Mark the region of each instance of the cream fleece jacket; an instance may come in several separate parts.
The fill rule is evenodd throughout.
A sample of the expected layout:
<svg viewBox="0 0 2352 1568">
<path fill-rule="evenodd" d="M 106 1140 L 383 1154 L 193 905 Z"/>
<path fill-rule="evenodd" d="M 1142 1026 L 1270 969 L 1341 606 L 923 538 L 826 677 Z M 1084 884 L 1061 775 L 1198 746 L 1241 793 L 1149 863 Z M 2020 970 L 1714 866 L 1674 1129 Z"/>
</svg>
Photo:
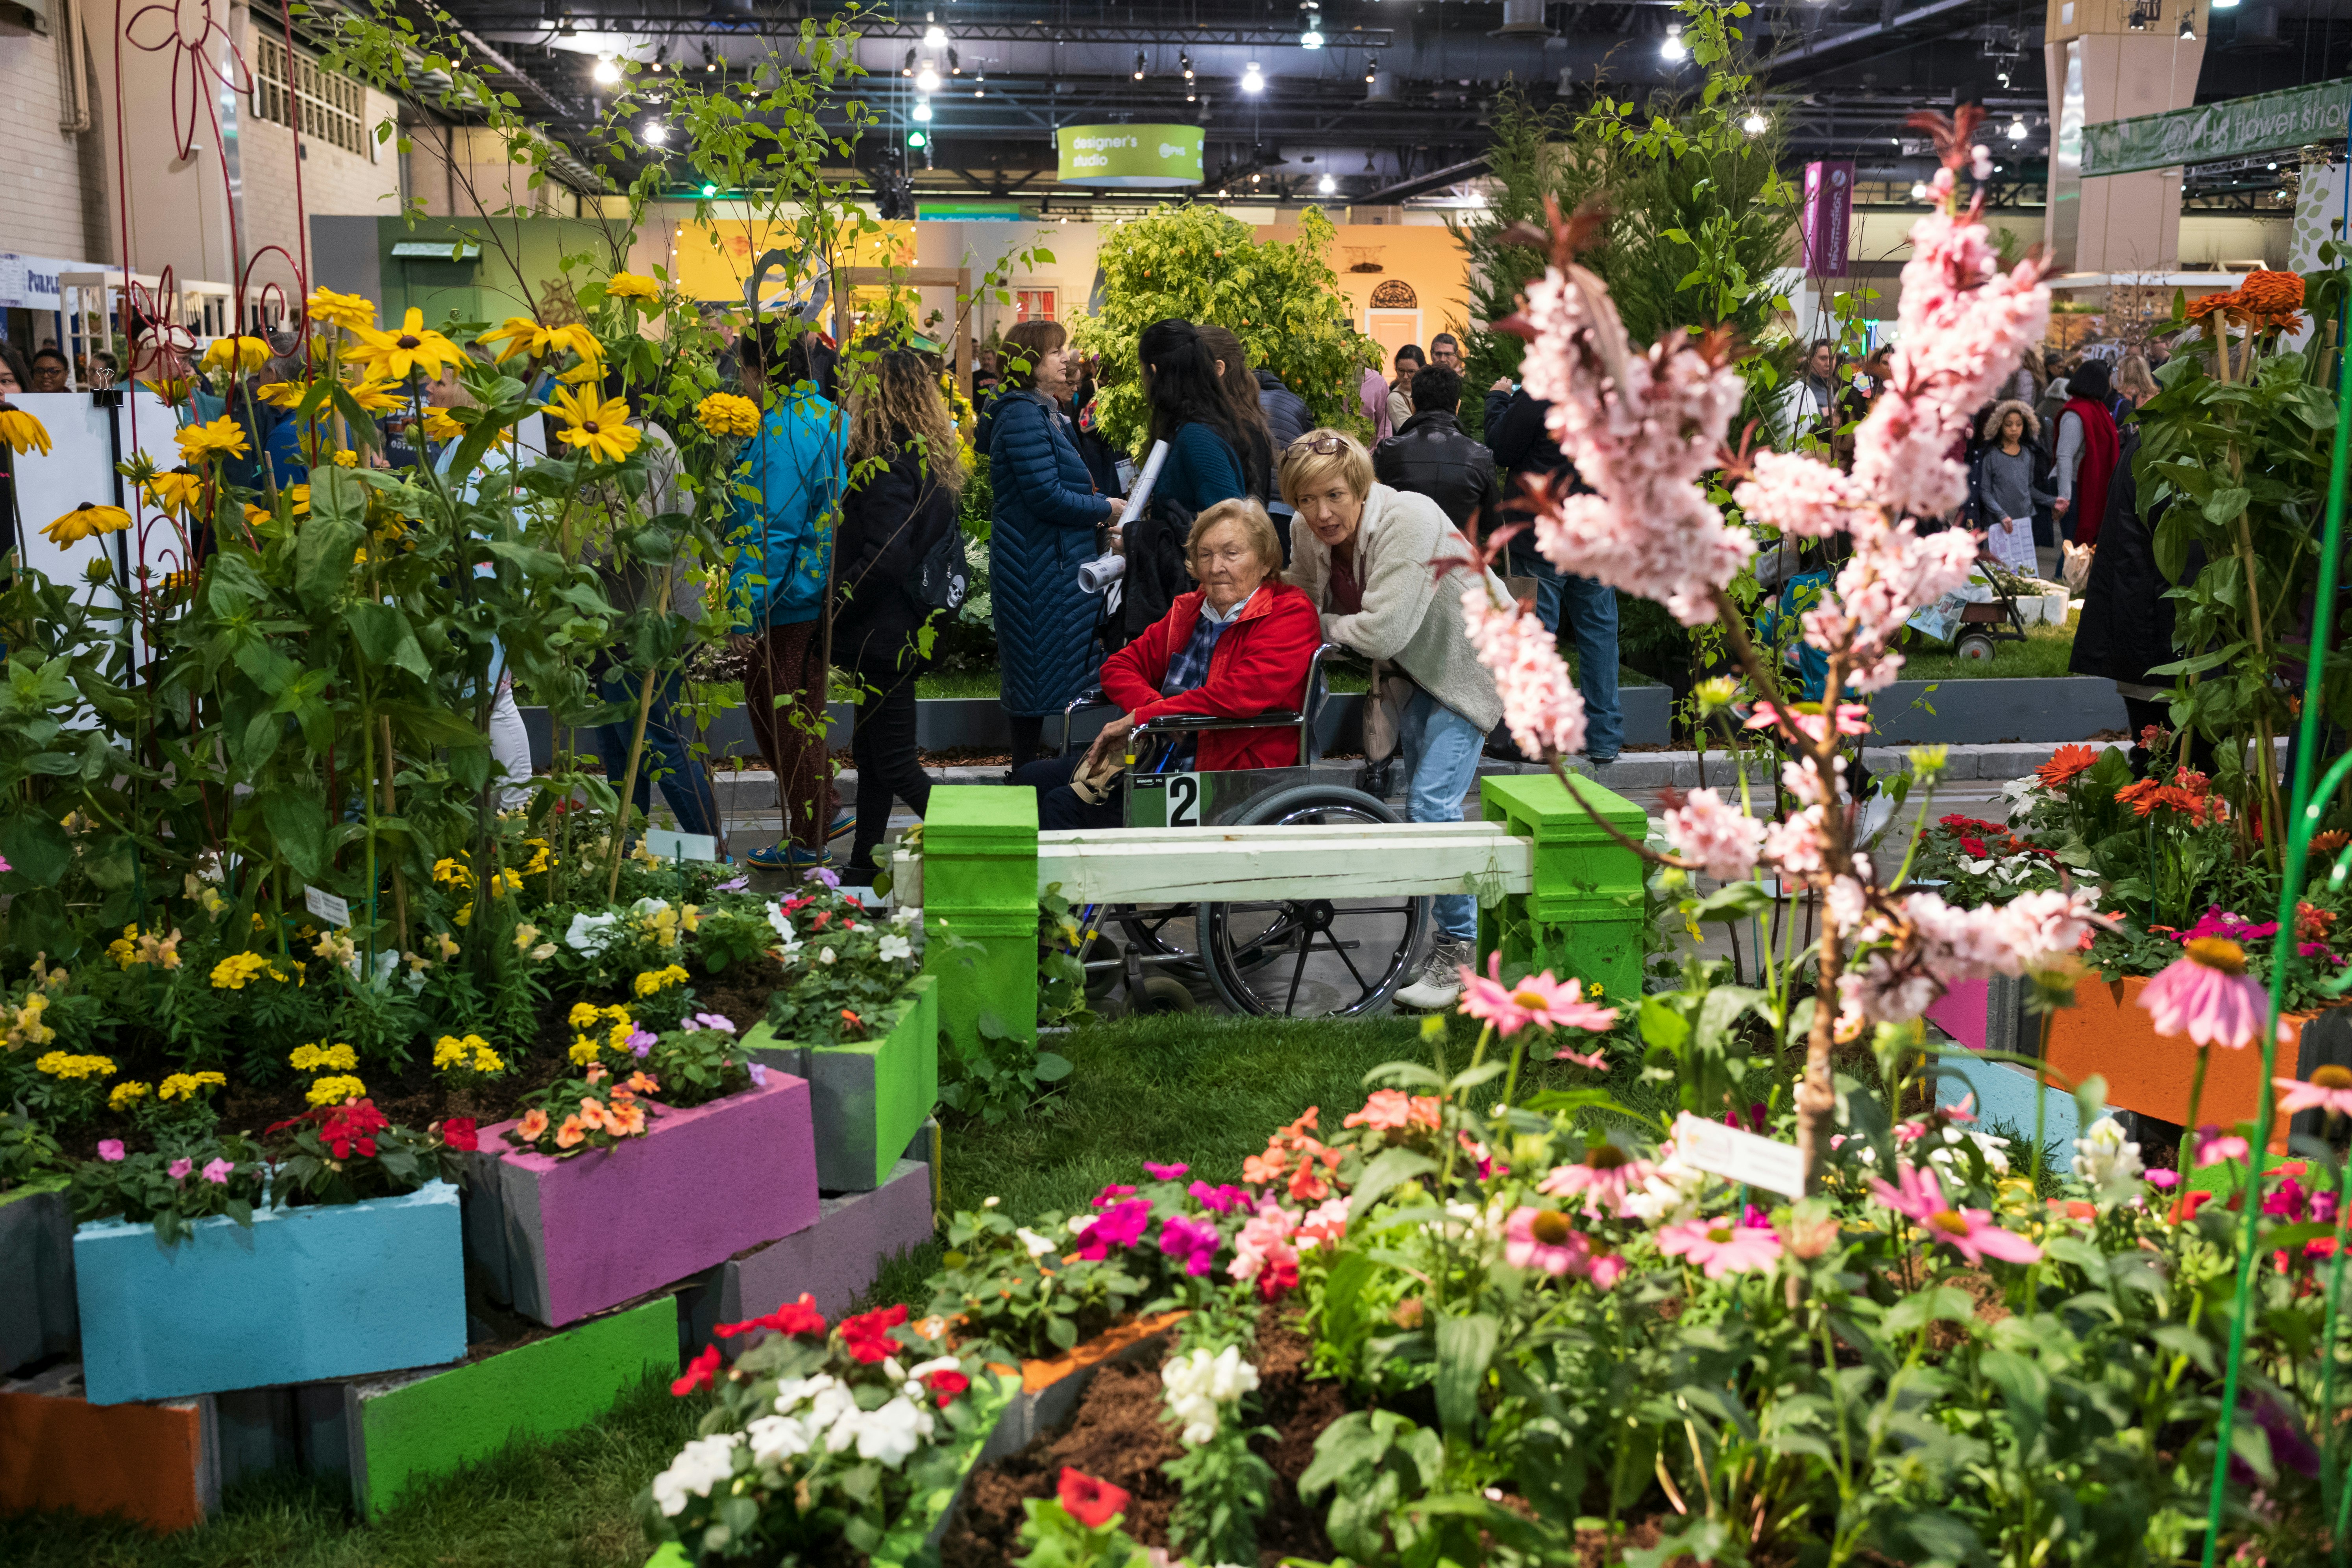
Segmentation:
<svg viewBox="0 0 2352 1568">
<path fill-rule="evenodd" d="M 1500 721 L 1504 707 L 1494 682 L 1467 638 L 1459 599 L 1472 569 L 1470 547 L 1433 500 L 1375 483 L 1366 500 L 1355 542 L 1359 573 L 1364 584 L 1363 608 L 1355 615 L 1333 615 L 1329 608 L 1330 552 L 1301 516 L 1292 520 L 1293 561 L 1285 580 L 1307 593 L 1322 615 L 1323 637 L 1365 657 L 1391 662 L 1445 706 L 1486 731 Z M 1499 601 L 1506 595 L 1501 580 L 1487 571 L 1488 586 Z M 1449 557 L 1461 563 L 1440 576 L 1431 563 Z"/>
</svg>

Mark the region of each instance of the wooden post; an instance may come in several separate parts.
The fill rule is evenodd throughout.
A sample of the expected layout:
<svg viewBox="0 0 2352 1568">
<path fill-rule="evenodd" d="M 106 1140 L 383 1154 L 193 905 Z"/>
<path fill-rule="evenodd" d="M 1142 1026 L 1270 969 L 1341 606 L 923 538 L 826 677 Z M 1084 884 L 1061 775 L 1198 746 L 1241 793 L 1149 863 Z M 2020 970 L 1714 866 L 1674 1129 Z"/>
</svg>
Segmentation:
<svg viewBox="0 0 2352 1568">
<path fill-rule="evenodd" d="M 960 388 L 968 402 L 971 392 L 971 340 L 970 316 L 965 308 L 971 289 L 970 267 L 936 267 L 857 268 L 836 268 L 834 271 L 835 338 L 838 345 L 846 348 L 852 323 L 852 295 L 860 285 L 929 287 L 954 287 L 957 291 L 957 331 L 954 336 Z"/>
<path fill-rule="evenodd" d="M 922 842 L 922 892 L 926 943 L 925 972 L 937 977 L 940 1031 L 951 1048 L 968 1057 L 982 1050 L 981 1020 L 987 1016 L 992 1030 L 1034 1044 L 1037 1025 L 1039 914 L 1037 795 L 1031 786 L 941 786 L 934 788 L 926 813 Z"/>
<path fill-rule="evenodd" d="M 1507 895 L 1496 908 L 1480 910 L 1477 951 L 1480 963 L 1499 949 L 1507 979 L 1541 969 L 1603 986 L 1608 1000 L 1620 1005 L 1637 1003 L 1642 994 L 1644 905 L 1643 868 L 1640 857 L 1611 838 L 1553 774 L 1485 776 L 1479 780 L 1484 818 L 1534 841 L 1533 891 Z M 1638 805 L 1577 774 L 1574 786 L 1619 832 L 1639 843 L 1646 831 L 1646 816 Z"/>
</svg>

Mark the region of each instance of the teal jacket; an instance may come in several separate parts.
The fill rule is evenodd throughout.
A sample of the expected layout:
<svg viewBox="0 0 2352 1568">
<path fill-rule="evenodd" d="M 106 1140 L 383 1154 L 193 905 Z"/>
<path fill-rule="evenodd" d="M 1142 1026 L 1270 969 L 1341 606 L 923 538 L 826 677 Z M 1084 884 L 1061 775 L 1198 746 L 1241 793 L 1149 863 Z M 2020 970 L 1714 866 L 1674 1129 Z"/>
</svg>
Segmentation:
<svg viewBox="0 0 2352 1568">
<path fill-rule="evenodd" d="M 758 489 L 757 503 L 730 489 L 727 536 L 740 551 L 730 574 L 730 602 L 750 605 L 749 617 L 739 631 L 803 623 L 821 616 L 826 596 L 836 515 L 845 479 L 844 440 L 834 405 L 810 389 L 789 395 L 768 412 L 761 426 L 738 455 L 751 466 L 734 483 Z"/>
</svg>

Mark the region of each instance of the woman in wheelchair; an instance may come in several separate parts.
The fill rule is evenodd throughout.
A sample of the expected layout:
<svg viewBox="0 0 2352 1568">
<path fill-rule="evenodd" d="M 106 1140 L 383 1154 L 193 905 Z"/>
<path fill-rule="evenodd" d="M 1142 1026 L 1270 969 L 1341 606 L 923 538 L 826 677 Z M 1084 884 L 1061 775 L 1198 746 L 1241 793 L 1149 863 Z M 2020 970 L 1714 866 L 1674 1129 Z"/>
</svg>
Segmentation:
<svg viewBox="0 0 2352 1568">
<path fill-rule="evenodd" d="M 1122 826 L 1118 786 L 1081 792 L 1072 784 L 1100 780 L 1123 756 L 1128 737 L 1138 723 L 1166 714 L 1244 718 L 1301 707 L 1314 654 L 1321 642 L 1319 616 L 1308 596 L 1281 580 L 1284 552 L 1265 508 L 1254 500 L 1235 499 L 1210 505 L 1194 519 L 1186 544 L 1187 563 L 1200 588 L 1177 597 L 1168 614 L 1105 661 L 1101 681 L 1105 697 L 1122 710 L 1082 756 L 1042 759 L 1019 769 L 1013 782 L 1038 789 L 1040 827 L 1047 829 Z M 1213 731 L 1183 738 L 1176 766 L 1220 771 L 1297 765 L 1299 731 L 1293 726 Z"/>
</svg>

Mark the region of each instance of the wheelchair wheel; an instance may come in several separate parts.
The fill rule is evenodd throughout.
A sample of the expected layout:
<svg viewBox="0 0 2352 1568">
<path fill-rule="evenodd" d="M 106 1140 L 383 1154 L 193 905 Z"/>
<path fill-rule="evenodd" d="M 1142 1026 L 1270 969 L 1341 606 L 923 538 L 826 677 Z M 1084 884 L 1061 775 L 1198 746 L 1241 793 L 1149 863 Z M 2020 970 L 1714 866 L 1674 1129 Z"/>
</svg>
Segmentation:
<svg viewBox="0 0 2352 1568">
<path fill-rule="evenodd" d="M 1361 1016 L 1380 1010 L 1405 980 L 1431 914 L 1428 896 L 1356 900 L 1342 898 L 1201 904 L 1196 918 L 1210 979 L 1221 1001 L 1234 1013 L 1298 1017 Z M 1276 793 L 1253 804 L 1231 826 L 1272 826 L 1400 823 L 1403 819 L 1385 803 L 1349 787 L 1309 784 Z M 1334 884 L 1344 887 L 1347 868 L 1334 865 Z"/>
</svg>

